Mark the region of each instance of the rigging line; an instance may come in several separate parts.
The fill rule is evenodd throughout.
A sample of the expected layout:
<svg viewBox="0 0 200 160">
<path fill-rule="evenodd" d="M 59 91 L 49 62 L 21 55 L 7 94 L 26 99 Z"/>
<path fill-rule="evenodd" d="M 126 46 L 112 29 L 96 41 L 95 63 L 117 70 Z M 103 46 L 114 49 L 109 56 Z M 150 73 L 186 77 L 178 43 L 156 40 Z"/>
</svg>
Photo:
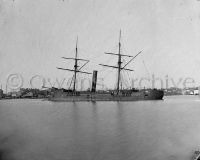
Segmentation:
<svg viewBox="0 0 200 160">
<path fill-rule="evenodd" d="M 123 69 L 133 60 L 140 54 L 143 52 L 141 51 L 133 57 L 122 69 Z"/>
<path fill-rule="evenodd" d="M 131 79 L 128 71 L 125 71 L 126 74 L 128 78 L 129 82 L 127 83 L 131 84 Z"/>
<path fill-rule="evenodd" d="M 84 62 L 86 63 L 82 65 L 78 70 L 79 71 L 88 63 L 90 62 L 88 61 L 86 62 Z"/>
<path fill-rule="evenodd" d="M 89 61 L 85 62 L 86 63 L 82 66 L 80 66 L 82 67 L 77 70 L 80 71 L 88 62 L 89 64 Z M 72 83 L 74 80 L 74 76 L 73 74 L 72 80 L 71 80 L 69 88 L 70 88 Z"/>
<path fill-rule="evenodd" d="M 70 83 L 69 90 L 71 87 L 72 83 L 74 80 L 74 74 L 73 76 Z"/>
<path fill-rule="evenodd" d="M 130 77 L 128 72 L 126 71 L 124 71 L 124 78 L 126 75 L 126 81 L 125 81 L 128 88 L 130 88 L 131 84 L 130 86 Z"/>
<path fill-rule="evenodd" d="M 147 73 L 148 77 L 149 79 L 150 77 L 150 75 L 145 63 L 143 59 L 143 64 Z"/>
<path fill-rule="evenodd" d="M 122 86 L 126 86 L 127 84 L 126 77 L 125 73 L 127 72 L 123 70 L 122 73 L 122 81 L 124 85 Z"/>
<path fill-rule="evenodd" d="M 133 80 L 132 75 L 129 75 L 129 79 L 130 83 L 129 81 L 130 84 L 130 88 L 134 87 L 132 86 L 132 82 Z"/>
<path fill-rule="evenodd" d="M 125 79 L 127 79 L 125 73 L 126 73 L 128 72 L 123 70 L 122 73 L 122 82 L 124 85 L 123 86 L 127 88 L 128 85 L 129 87 L 129 82 Z"/>
</svg>

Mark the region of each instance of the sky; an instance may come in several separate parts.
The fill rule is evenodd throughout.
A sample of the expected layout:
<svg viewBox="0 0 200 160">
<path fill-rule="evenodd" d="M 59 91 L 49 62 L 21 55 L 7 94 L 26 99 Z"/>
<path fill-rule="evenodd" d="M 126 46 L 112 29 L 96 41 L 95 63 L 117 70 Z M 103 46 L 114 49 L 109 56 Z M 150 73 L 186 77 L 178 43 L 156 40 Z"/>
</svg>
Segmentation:
<svg viewBox="0 0 200 160">
<path fill-rule="evenodd" d="M 16 77 L 11 80 L 14 86 L 18 84 L 22 78 L 24 84 L 19 87 L 36 87 L 41 88 L 45 79 L 45 86 L 49 87 L 58 80 L 68 79 L 74 74 L 69 72 L 59 70 L 55 67 L 69 68 L 73 69 L 73 62 L 70 60 L 65 60 L 60 57 L 74 57 L 75 51 L 76 39 L 78 35 L 78 57 L 91 60 L 87 66 L 81 70 L 91 72 L 98 69 L 98 78 L 110 88 L 115 87 L 116 81 L 116 71 L 112 69 L 101 67 L 97 64 L 101 63 L 112 65 L 116 65 L 117 60 L 115 56 L 105 55 L 104 52 L 112 52 L 117 53 L 118 49 L 119 31 L 122 30 L 122 46 L 121 53 L 135 56 L 139 51 L 143 51 L 127 68 L 134 69 L 134 72 L 128 73 L 123 73 L 130 79 L 141 79 L 141 77 L 158 77 L 164 80 L 167 74 L 171 82 L 170 86 L 173 86 L 171 79 L 177 84 L 181 80 L 180 86 L 184 79 L 191 78 L 195 81 L 196 86 L 200 86 L 200 44 L 200 0 L 33 0 L 0 0 L 0 80 L 3 90 L 7 88 L 12 89 L 12 84 L 8 83 L 9 76 L 18 75 L 19 81 Z M 80 79 L 87 78 L 91 79 L 91 75 L 84 75 L 80 74 Z M 141 85 L 148 87 L 147 81 Z M 68 82 L 64 87 L 66 88 L 69 84 Z M 135 86 L 139 86 L 139 81 Z M 130 60 L 126 57 L 125 61 Z"/>
</svg>

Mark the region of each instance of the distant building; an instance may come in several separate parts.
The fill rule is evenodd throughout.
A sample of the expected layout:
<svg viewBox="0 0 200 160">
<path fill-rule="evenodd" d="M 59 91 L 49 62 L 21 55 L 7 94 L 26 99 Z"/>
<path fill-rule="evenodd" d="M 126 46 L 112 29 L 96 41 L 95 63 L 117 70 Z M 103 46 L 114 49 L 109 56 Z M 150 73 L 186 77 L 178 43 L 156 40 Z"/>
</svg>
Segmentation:
<svg viewBox="0 0 200 160">
<path fill-rule="evenodd" d="M 25 94 L 21 97 L 24 98 L 32 98 L 33 97 L 33 93 L 31 92 L 29 92 Z"/>
<path fill-rule="evenodd" d="M 199 95 L 199 90 L 194 90 L 194 95 Z"/>
<path fill-rule="evenodd" d="M 12 97 L 10 98 L 20 98 L 21 96 L 21 92 L 19 91 L 14 91 L 8 94 Z"/>
<path fill-rule="evenodd" d="M 199 95 L 199 91 L 198 87 L 195 87 L 191 88 L 184 88 L 183 90 L 183 94 L 186 95 Z"/>
<path fill-rule="evenodd" d="M 0 99 L 3 98 L 3 91 L 4 90 L 0 89 Z"/>
<path fill-rule="evenodd" d="M 173 95 L 182 95 L 183 93 L 182 94 L 182 89 L 178 88 L 170 87 L 172 88 L 165 89 L 164 92 L 166 96 Z"/>
</svg>

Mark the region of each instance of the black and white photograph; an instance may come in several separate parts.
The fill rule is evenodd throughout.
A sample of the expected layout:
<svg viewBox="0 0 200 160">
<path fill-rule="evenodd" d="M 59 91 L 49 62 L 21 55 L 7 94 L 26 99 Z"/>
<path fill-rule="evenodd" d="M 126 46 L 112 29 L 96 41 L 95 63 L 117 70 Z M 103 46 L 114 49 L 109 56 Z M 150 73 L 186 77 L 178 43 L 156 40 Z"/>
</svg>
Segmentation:
<svg viewBox="0 0 200 160">
<path fill-rule="evenodd" d="M 200 160 L 200 0 L 0 0 L 0 160 Z"/>
</svg>

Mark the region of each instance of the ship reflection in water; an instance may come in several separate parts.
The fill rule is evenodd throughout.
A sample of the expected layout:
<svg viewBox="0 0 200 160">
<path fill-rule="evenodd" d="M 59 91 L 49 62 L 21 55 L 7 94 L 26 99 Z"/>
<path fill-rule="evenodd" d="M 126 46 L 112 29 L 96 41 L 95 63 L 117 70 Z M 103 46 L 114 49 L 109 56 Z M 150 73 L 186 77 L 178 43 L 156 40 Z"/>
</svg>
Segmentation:
<svg viewBox="0 0 200 160">
<path fill-rule="evenodd" d="M 173 96 L 165 97 L 165 101 L 146 101 L 124 102 L 63 102 L 56 103 L 51 101 L 29 100 L 0 100 L 0 160 L 19 160 L 26 159 L 30 160 L 34 159 L 49 160 L 120 160 L 124 159 L 129 160 L 142 160 L 146 159 L 151 160 L 187 160 L 191 158 L 195 150 L 199 149 L 200 143 L 200 115 L 200 100 L 198 96 Z"/>
</svg>

